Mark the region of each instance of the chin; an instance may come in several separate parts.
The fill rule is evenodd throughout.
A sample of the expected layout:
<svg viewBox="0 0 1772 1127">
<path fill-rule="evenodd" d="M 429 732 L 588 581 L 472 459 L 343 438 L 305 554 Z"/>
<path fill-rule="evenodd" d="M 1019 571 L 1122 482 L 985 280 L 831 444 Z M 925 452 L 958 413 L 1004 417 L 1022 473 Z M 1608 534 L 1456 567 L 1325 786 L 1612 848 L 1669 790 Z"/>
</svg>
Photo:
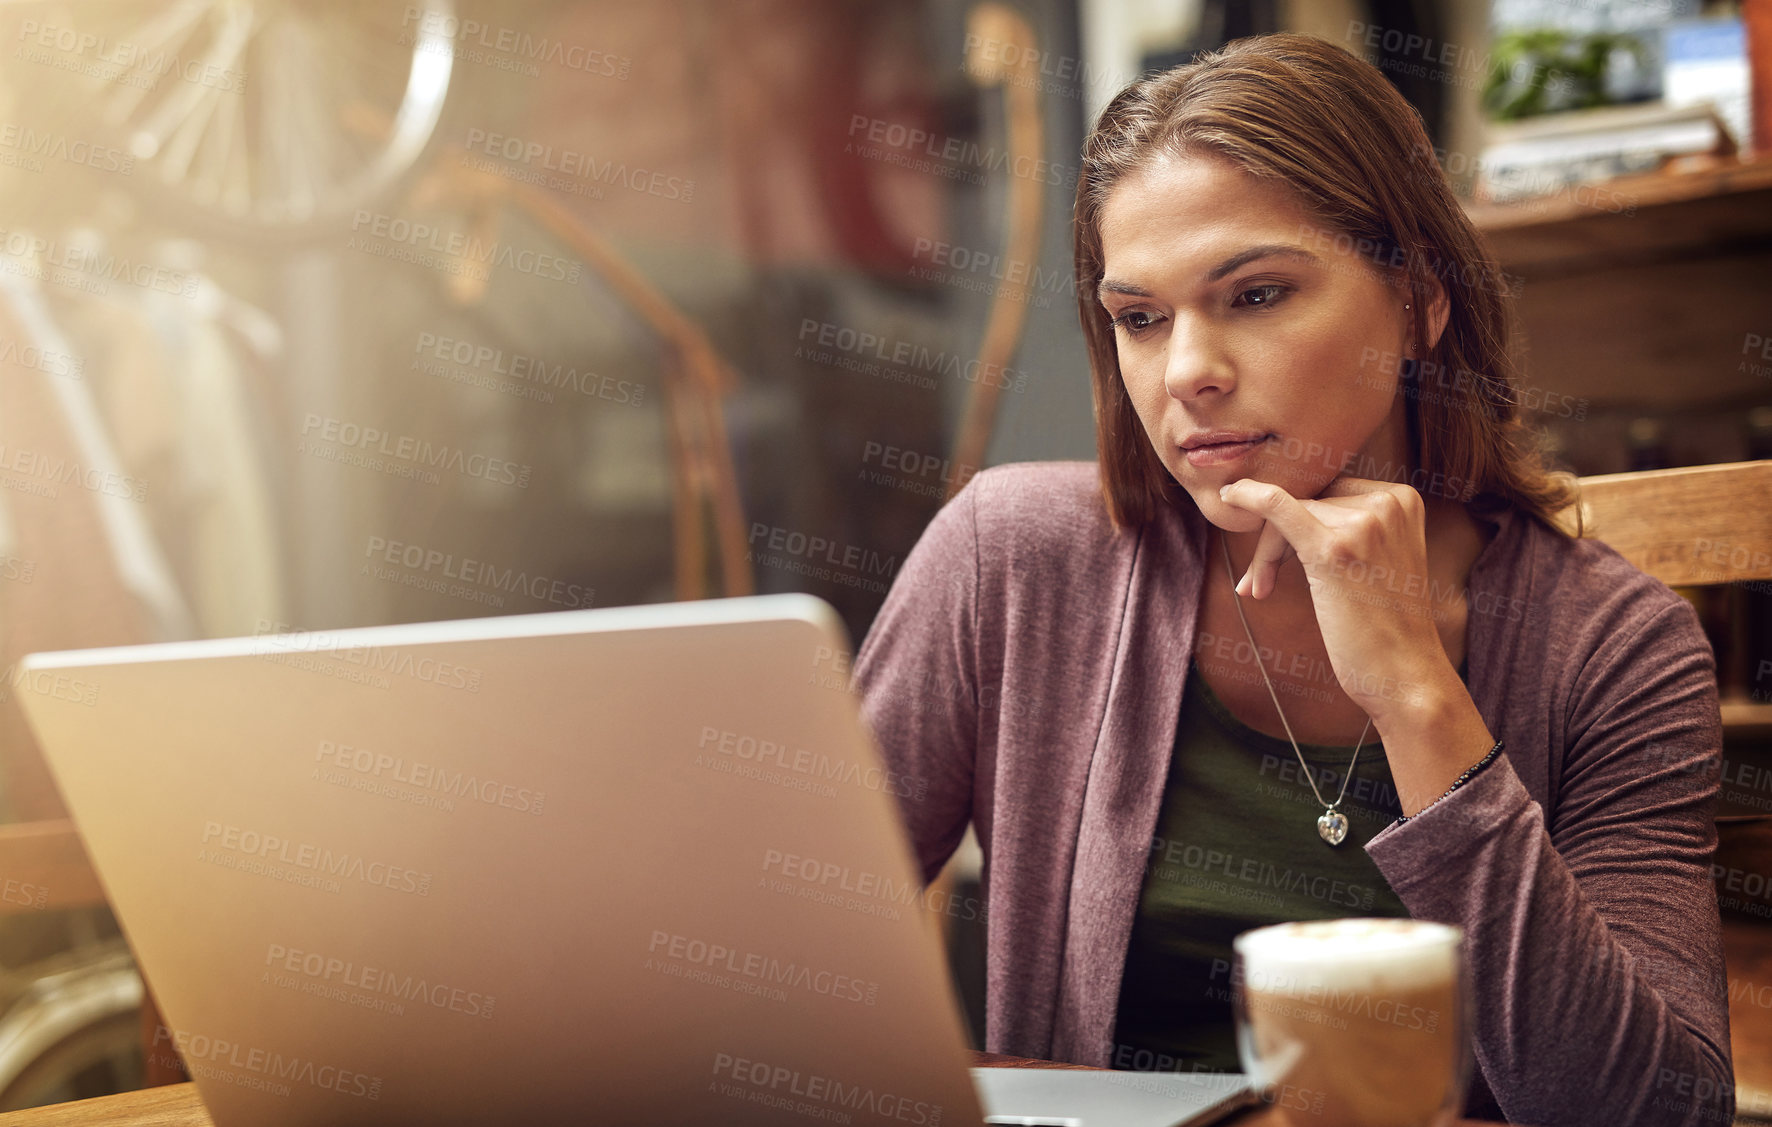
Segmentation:
<svg viewBox="0 0 1772 1127">
<path fill-rule="evenodd" d="M 1227 504 L 1214 495 L 1204 499 L 1195 497 L 1196 505 L 1209 522 L 1226 532 L 1241 533 L 1258 531 L 1265 521 L 1261 516 Z"/>
<path fill-rule="evenodd" d="M 1241 510 L 1231 509 L 1227 506 L 1219 506 L 1225 511 L 1220 515 L 1208 515 L 1208 519 L 1223 531 L 1234 533 L 1246 533 L 1259 531 L 1263 526 L 1265 520 L 1257 515 Z"/>
</svg>

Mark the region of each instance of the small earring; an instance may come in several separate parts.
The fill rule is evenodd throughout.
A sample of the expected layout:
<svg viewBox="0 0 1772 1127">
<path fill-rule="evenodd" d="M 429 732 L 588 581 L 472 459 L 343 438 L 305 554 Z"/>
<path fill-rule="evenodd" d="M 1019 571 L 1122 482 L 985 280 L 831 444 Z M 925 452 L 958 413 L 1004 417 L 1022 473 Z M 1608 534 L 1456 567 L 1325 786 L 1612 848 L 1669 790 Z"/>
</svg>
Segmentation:
<svg viewBox="0 0 1772 1127">
<path fill-rule="evenodd" d="M 1411 309 L 1411 305 L 1406 303 L 1404 307 L 1405 312 Z"/>
</svg>

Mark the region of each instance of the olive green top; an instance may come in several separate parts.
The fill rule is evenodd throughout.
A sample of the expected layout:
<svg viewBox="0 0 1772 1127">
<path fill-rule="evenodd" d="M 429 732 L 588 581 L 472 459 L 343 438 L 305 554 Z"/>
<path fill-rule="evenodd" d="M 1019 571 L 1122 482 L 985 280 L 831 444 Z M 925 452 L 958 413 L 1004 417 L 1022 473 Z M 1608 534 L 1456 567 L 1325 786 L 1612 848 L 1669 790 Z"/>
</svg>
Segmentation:
<svg viewBox="0 0 1772 1127">
<path fill-rule="evenodd" d="M 1382 743 L 1369 733 L 1339 808 L 1349 822 L 1346 839 L 1333 848 L 1319 836 L 1316 821 L 1325 808 L 1313 795 L 1290 742 L 1257 732 L 1231 715 L 1193 664 L 1189 671 L 1177 733 L 1122 980 L 1111 1067 L 1144 1070 L 1239 1071 L 1231 1006 L 1231 939 L 1244 930 L 1287 921 L 1354 916 L 1406 917 L 1408 912 L 1362 848 L 1401 813 Z M 1299 743 L 1326 801 L 1334 801 L 1353 754 L 1353 747 Z"/>
</svg>

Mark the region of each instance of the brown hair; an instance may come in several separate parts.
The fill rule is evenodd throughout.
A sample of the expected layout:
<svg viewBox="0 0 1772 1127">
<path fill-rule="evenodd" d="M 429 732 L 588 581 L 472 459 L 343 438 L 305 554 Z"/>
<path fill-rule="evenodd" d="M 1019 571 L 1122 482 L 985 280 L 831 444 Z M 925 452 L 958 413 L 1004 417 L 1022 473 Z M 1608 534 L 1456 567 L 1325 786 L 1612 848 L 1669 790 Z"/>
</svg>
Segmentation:
<svg viewBox="0 0 1772 1127">
<path fill-rule="evenodd" d="M 1400 366 L 1413 470 L 1463 484 L 1457 497 L 1475 512 L 1514 506 L 1567 536 L 1561 514 L 1580 498 L 1574 475 L 1552 469 L 1539 432 L 1521 418 L 1509 282 L 1470 223 L 1439 166 L 1418 114 L 1374 67 L 1334 44 L 1304 35 L 1280 34 L 1239 39 L 1196 61 L 1132 83 L 1109 103 L 1086 140 L 1073 213 L 1077 302 L 1091 362 L 1102 493 L 1116 529 L 1151 521 L 1161 504 L 1178 505 L 1187 497 L 1153 449 L 1122 382 L 1111 321 L 1096 296 L 1104 267 L 1099 221 L 1106 198 L 1119 180 L 1164 154 L 1208 153 L 1225 158 L 1248 174 L 1285 181 L 1342 245 L 1370 258 L 1376 273 L 1408 289 L 1415 310 L 1424 311 L 1438 277 L 1451 306 L 1446 328 L 1428 350 L 1419 313 L 1409 328 L 1420 363 L 1405 359 Z M 1429 395 L 1414 381 L 1422 371 L 1464 375 Z M 1573 535 L 1586 533 L 1577 507 Z"/>
</svg>

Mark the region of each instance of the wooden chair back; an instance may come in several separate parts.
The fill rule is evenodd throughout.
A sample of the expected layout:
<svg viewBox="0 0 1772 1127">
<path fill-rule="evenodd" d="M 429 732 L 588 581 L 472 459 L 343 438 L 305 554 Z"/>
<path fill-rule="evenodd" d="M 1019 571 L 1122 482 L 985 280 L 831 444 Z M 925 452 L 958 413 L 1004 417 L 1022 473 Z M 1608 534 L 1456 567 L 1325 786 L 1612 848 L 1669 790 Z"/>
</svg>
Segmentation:
<svg viewBox="0 0 1772 1127">
<path fill-rule="evenodd" d="M 1702 586 L 1732 582 L 1772 579 L 1772 459 L 1581 477 L 1583 514 L 1595 538 L 1605 542 L 1642 570 L 1672 586 Z"/>
</svg>

